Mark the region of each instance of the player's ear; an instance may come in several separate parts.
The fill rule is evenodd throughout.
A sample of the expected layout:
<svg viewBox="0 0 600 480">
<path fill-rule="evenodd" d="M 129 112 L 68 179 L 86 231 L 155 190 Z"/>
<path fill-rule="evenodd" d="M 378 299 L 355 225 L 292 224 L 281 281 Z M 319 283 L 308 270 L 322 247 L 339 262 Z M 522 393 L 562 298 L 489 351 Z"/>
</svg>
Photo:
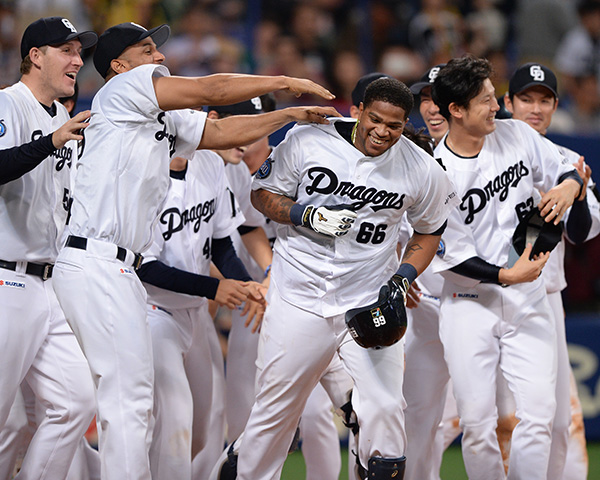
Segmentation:
<svg viewBox="0 0 600 480">
<path fill-rule="evenodd" d="M 453 102 L 449 104 L 448 109 L 451 116 L 458 118 L 462 118 L 463 114 L 463 107 L 460 106 Z"/>
<path fill-rule="evenodd" d="M 504 99 L 504 103 L 507 110 L 512 114 L 514 114 L 513 106 L 512 102 L 508 93 L 505 93 Z"/>
<path fill-rule="evenodd" d="M 41 66 L 40 62 L 40 58 L 42 54 L 43 53 L 41 49 L 36 47 L 32 47 L 30 50 L 29 54 L 29 58 L 30 58 L 32 64 L 38 68 L 42 67 Z"/>
<path fill-rule="evenodd" d="M 113 71 L 118 74 L 126 72 L 129 68 L 125 61 L 120 59 L 114 59 L 110 61 L 110 66 Z"/>
<path fill-rule="evenodd" d="M 208 118 L 214 120 L 219 119 L 219 114 L 214 110 L 210 110 L 207 115 Z"/>
</svg>

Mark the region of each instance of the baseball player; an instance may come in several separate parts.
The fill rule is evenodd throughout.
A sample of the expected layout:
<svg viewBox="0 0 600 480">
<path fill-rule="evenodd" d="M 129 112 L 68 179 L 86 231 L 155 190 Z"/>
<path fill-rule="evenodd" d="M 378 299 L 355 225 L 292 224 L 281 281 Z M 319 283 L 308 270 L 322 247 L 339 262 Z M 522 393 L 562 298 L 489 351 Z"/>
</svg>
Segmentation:
<svg viewBox="0 0 600 480">
<path fill-rule="evenodd" d="M 559 223 L 564 213 L 580 193 L 583 181 L 555 148 L 521 122 L 513 120 L 496 121 L 494 117 L 499 108 L 491 78 L 491 66 L 486 60 L 465 56 L 451 61 L 438 73 L 432 88 L 433 100 L 449 123 L 449 132 L 435 149 L 435 155 L 440 158 L 457 188 L 461 203 L 449 220 L 444 236 L 445 252 L 434 260 L 435 271 L 452 271 L 453 277 L 447 277 L 442 290 L 440 336 L 452 381 L 463 433 L 462 443 L 463 457 L 468 476 L 473 479 L 506 478 L 495 430 L 497 421 L 495 385 L 498 365 L 515 397 L 518 423 L 513 432 L 508 478 L 546 478 L 550 453 L 551 429 L 556 407 L 556 339 L 554 323 L 540 274 L 549 254 L 540 252 L 531 262 L 532 246 L 528 245 L 513 266 L 508 263 L 511 238 L 520 218 L 537 205 L 546 222 Z M 475 254 L 465 261 L 454 256 L 463 255 L 466 248 Z M 546 192 L 540 199 L 539 189 Z"/>
<path fill-rule="evenodd" d="M 560 293 L 566 286 L 564 270 L 565 236 L 550 255 L 542 275 L 556 324 L 558 352 L 558 370 L 556 394 L 557 402 L 557 411 L 553 425 L 551 458 L 548 473 L 548 479 L 575 478 L 587 479 L 587 454 L 585 448 L 585 436 L 582 429 L 568 430 L 573 416 L 581 407 L 576 388 L 570 389 L 572 372 L 568 356 L 564 324 L 564 310 Z M 510 79 L 509 90 L 505 95 L 505 105 L 513 118 L 524 121 L 544 136 L 558 106 L 557 82 L 554 73 L 542 64 L 528 63 L 519 67 Z M 576 166 L 587 187 L 565 216 L 566 234 L 571 241 L 580 243 L 596 236 L 600 229 L 600 212 L 598 200 L 589 183 L 591 169 L 584 164 L 583 157 L 573 151 L 557 145 L 563 156 Z"/>
<path fill-rule="evenodd" d="M 448 422 L 441 424 L 443 418 L 449 375 L 439 334 L 439 312 L 443 281 L 441 275 L 433 273 L 430 267 L 419 276 L 417 290 L 409 293 L 409 298 L 413 299 L 412 307 L 407 311 L 410 326 L 406 335 L 406 362 L 403 391 L 407 404 L 406 411 L 407 453 L 406 480 L 429 480 L 438 479 L 444 449 L 444 435 L 443 428 L 452 426 Z M 428 69 L 419 81 L 410 87 L 412 94 L 419 98 L 419 112 L 435 144 L 439 143 L 448 130 L 448 123 L 432 100 L 431 91 L 433 83 L 439 71 L 446 64 L 440 64 Z M 405 245 L 411 231 L 409 226 L 404 221 L 403 236 L 400 240 L 400 244 Z M 445 247 L 443 240 L 437 252 L 442 252 Z"/>
<path fill-rule="evenodd" d="M 94 45 L 98 37 L 92 32 L 78 32 L 68 19 L 61 17 L 49 17 L 37 20 L 26 28 L 21 41 L 21 81 L 0 91 L 0 238 L 0 317 L 3 330 L 2 357 L 3 368 L 0 377 L 0 429 L 4 427 L 22 382 L 27 383 L 44 412 L 31 439 L 18 478 L 66 478 L 76 450 L 93 417 L 93 390 L 89 369 L 75 338 L 66 322 L 53 291 L 51 277 L 70 203 L 70 170 L 76 158 L 77 148 L 76 140 L 82 138 L 78 131 L 84 127 L 90 112 L 83 112 L 71 119 L 63 106 L 57 101 L 59 97 L 72 95 L 77 75 L 82 65 L 81 50 Z"/>
<path fill-rule="evenodd" d="M 288 447 L 307 398 L 337 352 L 354 381 L 352 402 L 360 428 L 358 452 L 364 475 L 374 478 L 403 478 L 405 444 L 402 389 L 403 342 L 377 349 L 365 349 L 353 341 L 344 321 L 346 310 L 373 302 L 382 286 L 396 273 L 393 291 L 404 291 L 429 262 L 434 254 L 449 211 L 456 204 L 453 188 L 440 166 L 429 156 L 401 135 L 414 100 L 407 87 L 395 79 L 379 79 L 368 86 L 358 120 L 334 119 L 327 127 L 301 126 L 293 128 L 257 173 L 253 184 L 252 201 L 256 208 L 278 223 L 267 308 L 261 329 L 259 356 L 262 368 L 258 378 L 259 391 L 244 433 L 239 455 L 238 476 L 242 480 L 279 478 Z M 416 231 L 400 264 L 395 253 L 398 224 L 405 211 Z"/>
<path fill-rule="evenodd" d="M 241 208 L 246 220 L 232 236 L 236 251 L 255 280 L 260 281 L 268 288 L 272 258 L 271 245 L 263 227 L 266 227 L 265 217 L 253 207 L 250 201 L 252 174 L 242 159 L 247 150 L 246 146 L 242 148 L 216 152 L 225 160 L 225 172 L 233 192 L 231 209 L 233 216 Z M 247 322 L 238 309 L 232 311 L 232 325 L 228 339 L 227 370 L 226 374 L 227 392 L 225 401 L 227 405 L 227 431 L 229 439 L 234 440 L 240 436 L 248 419 L 255 397 L 256 359 L 259 335 L 254 334 L 252 329 L 246 327 Z M 341 466 L 338 431 L 333 421 L 333 405 L 322 385 L 318 384 L 309 397 L 299 425 L 299 439 L 302 443 L 302 452 L 305 459 L 307 480 L 338 479 Z M 208 106 L 209 115 L 222 118 L 228 115 L 260 113 L 262 109 L 261 96 L 248 101 L 229 106 Z M 341 367 L 329 369 L 344 377 L 339 383 L 348 382 L 347 390 L 351 389 L 351 382 Z M 274 228 L 269 228 L 270 236 L 275 237 Z M 257 142 L 261 143 L 268 142 L 266 138 Z M 265 163 L 266 154 L 260 164 Z M 218 450 L 221 454 L 222 444 Z"/>
<path fill-rule="evenodd" d="M 154 426 L 150 460 L 153 479 L 191 479 L 193 402 L 202 403 L 205 422 L 202 435 L 205 439 L 218 433 L 207 430 L 212 414 L 210 406 L 213 398 L 210 337 L 217 339 L 215 327 L 208 310 L 207 298 L 214 299 L 218 304 L 232 308 L 239 306 L 247 298 L 263 298 L 256 284 L 248 284 L 250 277 L 235 252 L 230 236 L 244 219 L 243 215 L 230 216 L 230 191 L 221 157 L 209 151 L 198 151 L 190 162 L 178 157 L 171 162 L 171 184 L 155 230 L 153 244 L 145 255 L 145 262 L 138 272 L 148 292 L 148 317 L 152 334 L 155 378 Z M 218 280 L 209 276 L 211 259 L 227 278 L 234 278 L 238 280 Z M 187 353 L 192 349 L 197 352 L 194 363 L 187 362 Z M 223 432 L 216 457 L 220 454 L 224 440 Z M 202 362 L 198 361 L 198 354 L 203 355 Z"/>
<path fill-rule="evenodd" d="M 135 272 L 142 259 L 140 253 L 150 246 L 153 227 L 169 187 L 168 163 L 174 156 L 189 158 L 197 148 L 226 148 L 258 139 L 290 121 L 308 121 L 327 122 L 324 115 L 339 115 L 333 108 L 296 107 L 266 114 L 259 119 L 236 118 L 208 121 L 204 113 L 192 110 L 170 111 L 212 103 L 233 103 L 273 90 L 285 89 L 297 94 L 314 93 L 329 99 L 333 96 L 324 88 L 307 80 L 282 77 L 262 77 L 224 74 L 198 78 L 170 77 L 157 48 L 167 40 L 170 30 L 166 24 L 149 30 L 133 23 L 123 23 L 110 28 L 101 35 L 94 56 L 95 67 L 106 82 L 93 99 L 91 123 L 86 130 L 86 146 L 77 167 L 68 238 L 57 262 L 55 288 L 62 306 L 88 361 L 95 382 L 102 479 L 150 479 L 148 453 L 149 429 L 152 406 L 153 367 L 150 332 L 147 323 L 145 291 Z"/>
</svg>

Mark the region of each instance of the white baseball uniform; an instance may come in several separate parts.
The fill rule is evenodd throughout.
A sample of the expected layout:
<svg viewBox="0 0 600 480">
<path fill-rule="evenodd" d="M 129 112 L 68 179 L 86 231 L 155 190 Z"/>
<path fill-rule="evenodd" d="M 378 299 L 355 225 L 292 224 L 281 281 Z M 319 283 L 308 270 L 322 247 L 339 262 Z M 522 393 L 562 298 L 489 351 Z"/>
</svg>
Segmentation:
<svg viewBox="0 0 600 480">
<path fill-rule="evenodd" d="M 409 324 L 405 337 L 405 352 L 406 362 L 404 376 L 403 392 L 406 400 L 405 418 L 407 439 L 405 480 L 438 480 L 443 451 L 443 433 L 439 426 L 442 421 L 449 378 L 448 368 L 445 361 L 443 348 L 439 335 L 439 318 L 440 300 L 444 278 L 439 274 L 434 273 L 428 267 L 419 277 L 417 283 L 420 290 L 419 295 L 420 301 L 416 308 L 407 309 Z M 403 219 L 401 237 L 398 242 L 405 247 L 413 232 L 407 222 Z M 445 248 L 442 240 L 438 253 Z"/>
<path fill-rule="evenodd" d="M 240 315 L 241 309 L 232 310 L 232 326 L 229 334 L 226 377 L 227 391 L 226 397 L 228 425 L 228 436 L 231 442 L 240 436 L 248 419 L 256 394 L 256 359 L 259 335 L 244 326 L 245 318 Z M 309 397 L 300 422 L 300 435 L 307 471 L 307 480 L 318 480 L 337 479 L 341 466 L 341 458 L 339 446 L 339 438 L 332 414 L 333 405 L 324 388 L 319 383 Z M 239 206 L 246 219 L 243 226 L 266 227 L 265 217 L 252 206 L 250 199 L 252 176 L 246 164 L 242 162 L 238 164 L 226 164 L 225 171 L 232 189 L 232 215 L 235 216 Z M 232 237 L 236 251 L 255 281 L 262 282 L 265 274 L 246 249 L 239 232 L 235 232 Z M 328 369 L 329 375 L 341 375 L 340 383 L 347 381 L 351 390 L 351 382 L 343 368 L 332 368 Z M 334 358 L 334 367 L 340 359 Z"/>
<path fill-rule="evenodd" d="M 551 253 L 542 273 L 548 298 L 556 324 L 558 360 L 556 395 L 557 409 L 552 429 L 552 445 L 547 479 L 552 480 L 561 480 L 565 471 L 587 472 L 587 460 L 582 466 L 582 460 L 587 458 L 580 450 L 585 450 L 585 437 L 580 430 L 570 429 L 571 419 L 576 408 L 580 404 L 576 388 L 572 389 L 572 371 L 568 356 L 564 319 L 564 309 L 560 292 L 567 286 L 564 269 L 565 243 L 565 235 Z M 505 417 L 510 423 L 515 411 L 515 404 L 513 396 L 508 387 L 499 382 L 498 406 L 500 418 Z M 600 230 L 600 212 L 599 203 L 589 186 L 586 198 L 592 221 L 592 226 L 586 240 L 593 238 Z M 576 163 L 580 157 L 576 152 L 553 143 L 570 164 Z M 563 219 L 565 224 L 568 220 L 571 210 L 568 209 Z M 586 478 L 586 473 L 577 473 L 573 478 Z M 575 439 L 570 439 L 574 434 L 579 436 Z M 570 449 L 574 450 L 569 458 Z M 543 137 L 547 143 L 551 141 Z"/>
<path fill-rule="evenodd" d="M 461 420 L 463 457 L 469 479 L 504 478 L 505 474 L 495 431 L 497 419 L 495 386 L 498 364 L 515 398 L 517 417 L 521 420 L 513 432 L 508 478 L 546 478 L 550 453 L 551 429 L 556 407 L 556 339 L 555 326 L 542 279 L 511 286 L 507 288 L 462 277 L 461 284 L 446 279 L 442 293 L 440 333 Z M 463 262 L 452 258 L 459 245 L 459 238 L 471 243 L 479 257 L 494 265 L 507 266 L 512 236 L 521 215 L 537 204 L 537 189 L 547 191 L 556 184 L 560 176 L 574 169 L 557 150 L 523 122 L 511 120 L 496 121 L 496 130 L 485 137 L 483 148 L 476 157 L 468 158 L 457 156 L 442 142 L 436 147 L 435 156 L 441 158 L 456 186 L 461 202 L 443 235 L 447 250 L 438 263 L 433 264 L 435 271 L 446 270 Z"/>
<path fill-rule="evenodd" d="M 380 289 L 396 271 L 399 265 L 396 247 L 400 220 L 405 212 L 416 231 L 426 234 L 440 229 L 455 202 L 453 186 L 435 160 L 403 136 L 387 151 L 376 158 L 366 157 L 337 132 L 336 122 L 356 122 L 350 119 L 333 119 L 329 125 L 307 125 L 294 127 L 261 168 L 252 186 L 293 198 L 301 204 L 328 205 L 351 204 L 358 215 L 354 226 L 346 236 L 335 238 L 322 236 L 306 228 L 278 225 L 267 308 L 261 332 L 259 358 L 263 367 L 258 379 L 259 391 L 245 431 L 246 438 L 240 449 L 237 475 L 241 480 L 278 478 L 298 421 L 307 398 L 337 352 L 354 381 L 353 406 L 361 428 L 358 441 L 358 453 L 363 466 L 374 455 L 391 458 L 403 456 L 405 448 L 402 387 L 403 341 L 383 349 L 364 349 L 351 339 L 345 324 L 345 312 L 349 309 L 374 302 Z"/>
<path fill-rule="evenodd" d="M 0 186 L 0 295 L 2 335 L 0 389 L 0 426 L 4 426 L 23 379 L 30 386 L 46 413 L 29 444 L 18 478 L 65 478 L 78 445 L 93 418 L 94 407 L 93 388 L 87 363 L 58 303 L 52 287 L 52 278 L 44 281 L 42 277 L 57 256 L 70 201 L 70 168 L 76 158 L 77 144 L 72 141 L 54 152 L 31 171 Z M 0 91 L 0 150 L 31 142 L 52 133 L 70 119 L 67 110 L 59 103 L 54 101 L 55 115 L 43 107 L 24 83 L 19 83 Z M 28 273 L 35 264 L 42 265 L 39 274 Z"/>
<path fill-rule="evenodd" d="M 169 75 L 167 68 L 159 65 L 143 65 L 111 78 L 93 98 L 91 122 L 85 132 L 86 146 L 77 167 L 73 193 L 72 216 L 68 229 L 73 243 L 60 251 L 55 270 L 55 288 L 62 306 L 87 358 L 95 381 L 100 453 L 103 479 L 146 479 L 150 477 L 148 451 L 153 395 L 153 377 L 151 340 L 146 311 L 146 292 L 132 266 L 136 261 L 136 252 L 143 252 L 151 244 L 153 228 L 169 185 L 169 160 L 174 155 L 189 158 L 200 143 L 206 117 L 203 113 L 190 110 L 166 113 L 159 108 L 152 81 L 152 77 Z"/>
<path fill-rule="evenodd" d="M 204 446 L 211 441 L 209 437 L 217 438 L 215 462 L 221 452 L 224 441 L 224 425 L 218 431 L 210 430 L 210 421 L 213 416 L 213 361 L 218 360 L 221 366 L 219 375 L 223 376 L 223 359 L 217 339 L 218 359 L 212 359 L 208 330 L 216 337 L 215 327 L 208 310 L 207 298 L 177 293 L 144 282 L 148 295 L 148 318 L 152 334 L 155 377 L 154 428 L 150 456 L 152 479 L 192 479 L 192 428 L 201 430 Z M 208 276 L 210 271 L 212 239 L 229 237 L 245 218 L 239 214 L 233 219 L 230 214 L 229 187 L 221 157 L 210 151 L 197 151 L 188 163 L 184 179 L 171 178 L 169 192 L 154 230 L 153 244 L 145 253 L 145 262 L 158 261 L 187 272 Z M 193 424 L 194 402 L 202 404 L 203 425 Z M 190 349 L 195 352 L 192 363 L 187 359 Z M 224 391 L 220 395 L 222 411 Z M 211 462 L 207 467 L 210 473 Z"/>
</svg>

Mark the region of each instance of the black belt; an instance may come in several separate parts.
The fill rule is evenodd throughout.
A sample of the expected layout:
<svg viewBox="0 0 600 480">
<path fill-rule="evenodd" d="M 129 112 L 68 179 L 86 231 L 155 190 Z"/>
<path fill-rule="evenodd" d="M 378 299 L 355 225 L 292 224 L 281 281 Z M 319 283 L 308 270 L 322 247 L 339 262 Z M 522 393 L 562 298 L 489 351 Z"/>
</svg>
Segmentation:
<svg viewBox="0 0 600 480">
<path fill-rule="evenodd" d="M 28 262 L 25 270 L 26 274 L 34 275 L 40 277 L 44 281 L 52 277 L 53 264 L 39 264 Z M 0 260 L 0 268 L 16 271 L 17 266 L 17 262 L 12 262 Z"/>
<path fill-rule="evenodd" d="M 87 248 L 87 238 L 70 235 L 67 239 L 66 246 L 79 249 L 86 250 Z M 141 266 L 143 259 L 142 255 L 138 253 L 133 253 L 134 257 L 134 261 L 132 265 L 136 271 Z M 116 258 L 121 261 L 125 262 L 127 254 L 127 250 L 121 247 L 117 246 L 117 251 Z"/>
</svg>

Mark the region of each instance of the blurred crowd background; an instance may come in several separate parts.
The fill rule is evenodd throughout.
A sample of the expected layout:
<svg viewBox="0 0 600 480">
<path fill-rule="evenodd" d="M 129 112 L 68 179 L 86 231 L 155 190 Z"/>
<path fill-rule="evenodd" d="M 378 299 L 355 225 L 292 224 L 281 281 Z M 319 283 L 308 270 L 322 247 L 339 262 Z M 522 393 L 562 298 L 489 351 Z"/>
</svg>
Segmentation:
<svg viewBox="0 0 600 480">
<path fill-rule="evenodd" d="M 549 132 L 600 142 L 600 0 L 112 0 L 0 0 L 0 85 L 18 81 L 20 37 L 27 24 L 42 16 L 62 15 L 68 17 L 80 31 L 90 29 L 100 33 L 112 25 L 126 21 L 133 21 L 149 28 L 166 22 L 172 27 L 172 37 L 160 50 L 167 56 L 166 64 L 173 74 L 196 76 L 222 72 L 233 72 L 291 76 L 309 78 L 326 86 L 338 96 L 332 104 L 343 114 L 347 114 L 351 103 L 351 92 L 360 76 L 372 71 L 384 72 L 410 84 L 420 78 L 427 68 L 467 52 L 488 58 L 495 68 L 495 82 L 498 98 L 506 92 L 510 75 L 518 65 L 527 61 L 540 62 L 555 70 L 559 79 L 560 102 Z M 596 240 L 568 253 L 567 273 L 570 286 L 565 295 L 566 308 L 600 311 L 600 240 Z M 89 59 L 79 76 L 79 110 L 87 107 L 102 82 Z M 294 102 L 323 103 L 318 99 L 279 94 L 279 108 Z M 585 158 L 595 171 L 593 177 L 600 178 L 600 158 Z M 412 113 L 413 124 L 419 124 L 417 112 Z"/>
</svg>

